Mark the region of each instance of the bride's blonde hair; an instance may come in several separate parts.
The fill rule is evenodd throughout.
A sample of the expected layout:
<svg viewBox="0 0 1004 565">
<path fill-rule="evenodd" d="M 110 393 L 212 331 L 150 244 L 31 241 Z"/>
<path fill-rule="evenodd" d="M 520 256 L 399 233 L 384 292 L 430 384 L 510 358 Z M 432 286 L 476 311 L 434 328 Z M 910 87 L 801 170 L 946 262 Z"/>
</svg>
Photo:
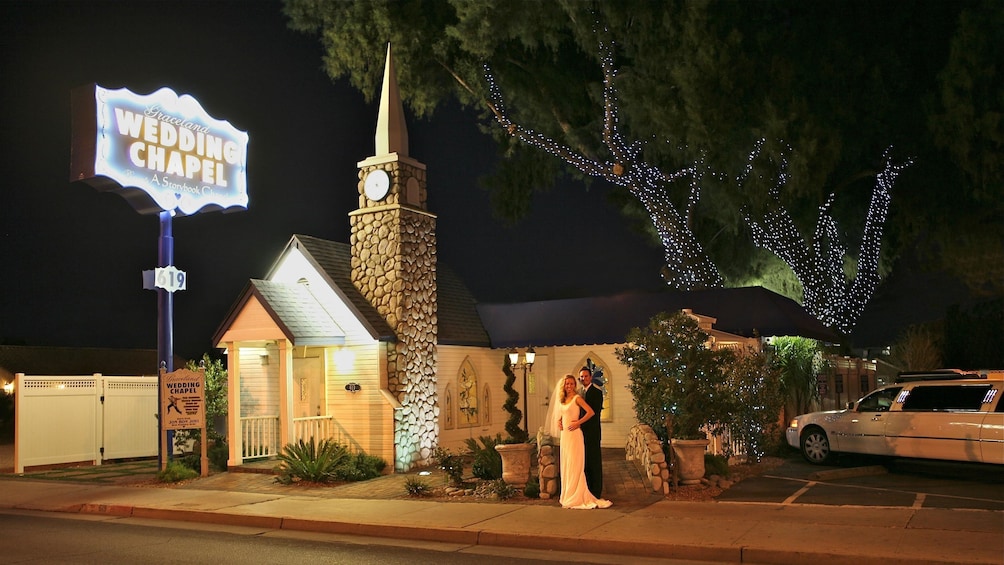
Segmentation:
<svg viewBox="0 0 1004 565">
<path fill-rule="evenodd" d="M 567 390 L 564 385 L 564 382 L 570 379 L 575 383 L 575 377 L 571 374 L 567 374 L 564 378 L 561 393 L 561 403 L 565 403 L 568 399 L 568 394 Z M 577 394 L 574 391 L 573 394 Z"/>
</svg>

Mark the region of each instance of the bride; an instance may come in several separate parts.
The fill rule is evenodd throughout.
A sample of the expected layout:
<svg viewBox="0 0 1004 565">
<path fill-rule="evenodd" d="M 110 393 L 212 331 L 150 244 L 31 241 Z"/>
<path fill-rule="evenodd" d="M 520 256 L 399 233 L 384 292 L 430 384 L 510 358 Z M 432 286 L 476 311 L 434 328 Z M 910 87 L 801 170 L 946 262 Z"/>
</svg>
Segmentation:
<svg viewBox="0 0 1004 565">
<path fill-rule="evenodd" d="M 591 417 L 597 417 L 592 409 L 578 393 L 575 378 L 569 374 L 559 384 L 552 398 L 558 401 L 552 417 L 551 425 L 554 435 L 560 431 L 560 466 L 561 488 L 559 502 L 563 508 L 584 509 L 611 507 L 611 501 L 594 497 L 588 489 L 584 473 L 584 442 L 580 425 Z"/>
</svg>

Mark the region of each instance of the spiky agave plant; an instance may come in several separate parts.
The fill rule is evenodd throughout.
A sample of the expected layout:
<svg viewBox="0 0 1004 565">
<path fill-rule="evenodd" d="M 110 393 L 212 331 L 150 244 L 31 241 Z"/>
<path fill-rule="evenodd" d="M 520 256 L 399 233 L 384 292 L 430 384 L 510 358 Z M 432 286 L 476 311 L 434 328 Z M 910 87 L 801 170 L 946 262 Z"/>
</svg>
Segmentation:
<svg viewBox="0 0 1004 565">
<path fill-rule="evenodd" d="M 347 448 L 329 438 L 317 443 L 312 436 L 308 443 L 301 439 L 296 443 L 287 444 L 279 455 L 279 475 L 277 480 L 287 484 L 297 480 L 325 483 L 336 480 L 338 468 L 347 463 L 352 456 Z"/>
</svg>

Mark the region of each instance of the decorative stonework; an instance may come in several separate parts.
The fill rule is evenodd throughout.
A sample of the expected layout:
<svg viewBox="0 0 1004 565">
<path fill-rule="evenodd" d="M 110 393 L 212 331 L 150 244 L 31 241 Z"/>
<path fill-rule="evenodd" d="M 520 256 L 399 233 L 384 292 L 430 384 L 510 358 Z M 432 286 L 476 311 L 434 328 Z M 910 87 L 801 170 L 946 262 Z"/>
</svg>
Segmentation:
<svg viewBox="0 0 1004 565">
<path fill-rule="evenodd" d="M 391 161 L 373 166 L 361 166 L 359 187 L 360 209 L 350 214 L 352 256 L 351 261 L 352 282 L 394 330 L 397 341 L 387 352 L 388 387 L 403 407 L 395 421 L 396 471 L 407 471 L 416 466 L 430 464 L 433 451 L 438 444 L 438 425 L 439 409 L 436 392 L 438 322 L 437 317 L 436 252 L 435 217 L 425 211 L 425 171 L 421 166 L 399 161 Z M 365 196 L 363 184 L 366 174 L 377 167 L 387 171 L 391 178 L 391 188 L 384 199 L 376 203 Z M 419 201 L 417 207 L 400 203 L 409 180 Z M 416 193 L 414 183 L 420 184 Z"/>
<path fill-rule="evenodd" d="M 670 484 L 669 480 L 670 476 L 669 466 L 662 448 L 662 443 L 649 425 L 637 424 L 629 432 L 626 447 L 626 458 L 630 461 L 634 461 L 639 470 L 645 474 L 653 491 L 668 495 Z"/>
<path fill-rule="evenodd" d="M 539 495 L 541 499 L 549 499 L 558 497 L 560 486 L 559 457 L 560 449 L 553 437 L 544 433 L 538 433 L 538 473 Z"/>
<path fill-rule="evenodd" d="M 403 161 L 399 160 L 384 161 L 381 159 L 371 158 L 363 162 L 358 175 L 359 209 L 364 210 L 368 208 L 387 206 L 400 205 L 416 210 L 427 210 L 426 170 L 419 163 L 409 159 Z M 372 200 L 366 196 L 364 186 L 366 176 L 372 171 L 378 169 L 385 171 L 391 177 L 391 188 L 385 198 L 378 201 Z"/>
</svg>

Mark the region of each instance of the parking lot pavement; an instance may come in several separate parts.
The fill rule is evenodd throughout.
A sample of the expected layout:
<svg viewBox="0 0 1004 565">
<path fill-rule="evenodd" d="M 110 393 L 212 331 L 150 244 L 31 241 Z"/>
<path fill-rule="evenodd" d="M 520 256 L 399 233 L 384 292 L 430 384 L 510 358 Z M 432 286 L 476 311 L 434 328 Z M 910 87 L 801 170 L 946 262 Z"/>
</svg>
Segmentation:
<svg viewBox="0 0 1004 565">
<path fill-rule="evenodd" d="M 833 465 L 821 466 L 811 465 L 796 457 L 788 457 L 782 465 L 761 476 L 747 478 L 721 494 L 717 500 L 725 502 L 762 502 L 771 503 L 968 509 L 1004 511 L 1004 466 L 903 459 L 881 459 L 858 457 L 842 457 Z"/>
</svg>

